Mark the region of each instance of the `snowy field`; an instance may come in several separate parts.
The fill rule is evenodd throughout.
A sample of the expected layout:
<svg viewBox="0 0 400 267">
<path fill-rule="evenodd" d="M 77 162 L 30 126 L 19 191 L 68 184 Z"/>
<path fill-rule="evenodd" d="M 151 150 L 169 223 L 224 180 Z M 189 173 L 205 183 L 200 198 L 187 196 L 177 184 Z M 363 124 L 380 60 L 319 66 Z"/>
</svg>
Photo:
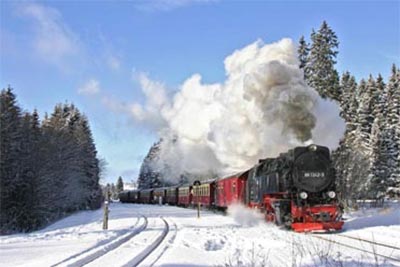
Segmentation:
<svg viewBox="0 0 400 267">
<path fill-rule="evenodd" d="M 240 207 L 231 208 L 229 216 L 202 210 L 201 218 L 196 218 L 196 210 L 167 206 L 159 206 L 113 203 L 110 208 L 109 230 L 102 231 L 102 210 L 80 212 L 64 219 L 42 230 L 27 234 L 20 234 L 0 237 L 0 266 L 8 267 L 13 266 L 163 266 L 321 266 L 400 266 L 400 203 L 394 203 L 386 208 L 362 210 L 346 215 L 345 231 L 334 234 L 299 234 L 280 229 L 273 225 L 265 223 L 258 214 Z"/>
</svg>

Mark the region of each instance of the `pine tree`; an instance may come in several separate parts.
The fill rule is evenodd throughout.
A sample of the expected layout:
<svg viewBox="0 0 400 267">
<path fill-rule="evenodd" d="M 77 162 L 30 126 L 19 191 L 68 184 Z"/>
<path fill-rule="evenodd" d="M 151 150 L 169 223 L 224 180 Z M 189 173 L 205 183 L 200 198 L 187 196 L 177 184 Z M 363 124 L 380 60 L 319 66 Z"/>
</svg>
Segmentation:
<svg viewBox="0 0 400 267">
<path fill-rule="evenodd" d="M 124 189 L 124 185 L 123 180 L 121 176 L 118 177 L 120 178 L 118 178 L 116 187 L 117 193 L 119 193 L 123 191 Z"/>
<path fill-rule="evenodd" d="M 18 222 L 20 219 L 21 213 L 18 209 L 18 190 L 23 183 L 21 175 L 21 166 L 19 162 L 19 158 L 21 151 L 21 142 L 22 138 L 21 133 L 21 111 L 16 101 L 16 97 L 10 85 L 8 88 L 1 91 L 0 100 L 0 144 L 1 148 L 0 167 L 0 173 L 1 177 L 0 182 L 0 208 L 1 212 L 0 221 L 0 233 L 6 233 L 11 230 L 17 230 Z"/>
<path fill-rule="evenodd" d="M 69 128 L 77 143 L 80 148 L 79 155 L 80 163 L 80 167 L 84 174 L 82 181 L 82 184 L 86 186 L 84 192 L 85 198 L 85 206 L 92 209 L 99 208 L 101 204 L 101 190 L 99 186 L 100 172 L 99 161 L 97 157 L 97 152 L 87 118 L 79 112 L 79 110 L 72 106 L 73 111 L 69 120 Z"/>
<path fill-rule="evenodd" d="M 391 140 L 389 138 L 388 131 L 385 127 L 384 122 L 384 118 L 383 113 L 379 113 L 375 120 L 372 127 L 371 136 L 372 155 L 371 164 L 371 186 L 369 190 L 371 191 L 371 196 L 375 198 L 382 198 L 385 196 L 388 186 L 390 172 L 389 161 L 389 148 Z"/>
<path fill-rule="evenodd" d="M 342 94 L 342 98 L 340 103 L 341 111 L 341 118 L 342 116 L 345 120 L 347 124 L 348 123 L 352 122 L 353 111 L 354 112 L 356 112 L 356 108 L 354 108 L 354 102 L 357 89 L 357 84 L 355 80 L 355 77 L 350 74 L 348 71 L 344 73 L 343 74 L 341 78 L 340 85 Z"/>
<path fill-rule="evenodd" d="M 355 77 L 350 75 L 350 78 L 343 80 L 342 78 L 342 83 L 343 95 L 341 103 L 342 112 L 342 116 L 345 120 L 346 126 L 345 138 L 348 145 L 353 145 L 357 137 L 356 133 L 359 126 L 358 121 L 358 113 L 357 113 L 359 106 L 359 101 L 358 97 L 359 93 L 359 90 L 362 90 L 363 86 L 361 81 L 361 86 L 358 86 L 355 80 Z"/>
<path fill-rule="evenodd" d="M 340 101 L 341 97 L 339 82 L 339 76 L 334 67 L 336 63 L 336 59 L 338 52 L 339 43 L 336 35 L 324 20 L 318 32 L 312 31 L 311 38 L 311 48 L 306 62 L 305 71 L 305 76 L 309 85 L 317 90 L 318 93 L 324 98 L 329 98 Z"/>
<path fill-rule="evenodd" d="M 400 196 L 400 129 L 400 70 L 393 64 L 391 76 L 387 85 L 388 104 L 387 109 L 387 126 L 389 133 L 389 137 L 388 137 L 391 141 L 390 145 L 388 149 L 389 159 L 390 176 L 388 180 L 388 194 L 392 196 Z"/>
<path fill-rule="evenodd" d="M 38 146 L 40 138 L 40 131 L 37 111 L 35 111 L 33 115 L 27 112 L 24 113 L 21 120 L 21 140 L 20 144 L 21 150 L 19 156 L 19 163 L 21 172 L 20 174 L 21 182 L 16 190 L 18 193 L 16 197 L 16 202 L 17 208 L 21 213 L 15 225 L 19 229 L 25 231 L 32 230 L 40 226 L 40 217 L 38 209 L 38 204 L 40 197 L 37 193 L 36 189 L 39 181 L 37 175 L 38 165 L 36 160 L 38 159 Z"/>
<path fill-rule="evenodd" d="M 303 69 L 303 72 L 306 65 L 308 56 L 309 54 L 309 49 L 310 51 L 309 45 L 305 40 L 304 36 L 301 36 L 299 41 L 298 54 L 300 65 L 299 64 L 300 69 Z M 307 81 L 306 73 L 304 71 L 304 77 Z"/>
<path fill-rule="evenodd" d="M 86 117 L 72 104 L 56 105 L 50 117 L 46 115 L 41 126 L 36 109 L 32 114 L 26 112 L 21 115 L 20 109 L 16 103 L 16 98 L 11 88 L 1 91 L 0 102 L 0 143 L 1 147 L 0 168 L 1 176 L 0 183 L 0 208 L 1 212 L 0 221 L 0 232 L 5 233 L 16 231 L 28 231 L 36 229 L 75 210 L 100 207 L 101 191 L 99 184 L 99 169 L 95 146 Z"/>
<path fill-rule="evenodd" d="M 332 156 L 336 172 L 337 181 L 336 180 L 340 198 L 345 207 L 351 206 L 357 199 L 365 197 L 366 181 L 366 177 L 368 177 L 370 164 L 368 157 L 358 151 L 357 147 L 349 141 L 349 139 L 345 137 L 341 141 L 338 149 L 334 151 Z"/>
<path fill-rule="evenodd" d="M 154 188 L 162 186 L 161 177 L 162 176 L 160 172 L 156 167 L 156 162 L 159 156 L 161 140 L 160 141 L 154 144 L 153 145 L 150 149 L 141 166 L 139 175 L 138 180 L 138 188 L 141 189 Z"/>
<path fill-rule="evenodd" d="M 359 103 L 357 125 L 358 123 L 357 136 L 358 136 L 357 143 L 359 143 L 362 148 L 364 153 L 371 153 L 371 132 L 373 121 L 374 123 L 373 111 L 375 107 L 376 100 L 375 96 L 377 95 L 376 92 L 377 90 L 376 83 L 372 76 L 370 76 L 368 81 L 366 84 L 362 81 L 359 88 Z"/>
</svg>

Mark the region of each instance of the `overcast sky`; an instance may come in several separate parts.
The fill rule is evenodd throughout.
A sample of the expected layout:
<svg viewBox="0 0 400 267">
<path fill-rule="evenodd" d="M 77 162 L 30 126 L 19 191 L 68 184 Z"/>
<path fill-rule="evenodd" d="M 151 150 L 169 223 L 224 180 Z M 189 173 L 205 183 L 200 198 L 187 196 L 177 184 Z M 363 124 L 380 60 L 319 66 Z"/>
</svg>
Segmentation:
<svg viewBox="0 0 400 267">
<path fill-rule="evenodd" d="M 312 29 L 318 29 L 324 19 L 338 35 L 340 45 L 337 69 L 341 72 L 349 69 L 358 79 L 381 73 L 387 78 L 392 63 L 400 64 L 400 1 L 229 1 L 161 0 L 124 2 L 102 1 L 70 1 L 0 2 L 0 40 L 1 50 L 0 83 L 2 88 L 11 85 L 14 89 L 20 104 L 26 110 L 38 109 L 42 117 L 45 112 L 51 113 L 55 104 L 61 102 L 73 102 L 88 116 L 100 157 L 108 162 L 106 181 L 114 182 L 120 174 L 127 181 L 136 179 L 142 160 L 149 148 L 158 138 L 149 125 L 136 122 L 130 113 L 133 103 L 142 104 L 145 99 L 138 77 L 144 74 L 152 80 L 165 84 L 170 98 L 185 80 L 195 73 L 201 74 L 205 83 L 221 82 L 225 79 L 224 60 L 227 55 L 259 39 L 266 43 L 275 42 L 285 37 L 292 38 L 296 43 L 302 34 L 308 39 Z"/>
</svg>

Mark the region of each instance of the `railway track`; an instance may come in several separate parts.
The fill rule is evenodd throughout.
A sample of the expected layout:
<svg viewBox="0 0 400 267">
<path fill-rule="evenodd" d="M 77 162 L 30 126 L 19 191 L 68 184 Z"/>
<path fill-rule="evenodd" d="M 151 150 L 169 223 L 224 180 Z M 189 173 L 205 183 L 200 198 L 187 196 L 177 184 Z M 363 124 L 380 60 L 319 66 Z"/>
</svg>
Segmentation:
<svg viewBox="0 0 400 267">
<path fill-rule="evenodd" d="M 147 228 L 148 222 L 147 218 L 145 216 L 141 216 L 136 222 L 133 228 L 133 230 L 128 233 L 113 238 L 81 252 L 73 255 L 66 259 L 56 264 L 52 265 L 52 267 L 70 266 L 77 267 L 86 265 L 92 262 L 110 252 L 116 249 L 123 244 L 127 242 L 135 236 Z M 139 225 L 139 221 L 143 222 Z"/>
<path fill-rule="evenodd" d="M 88 267 L 101 266 L 122 266 L 127 267 L 142 266 L 152 266 L 148 262 L 155 257 L 148 257 L 153 255 L 157 249 L 163 242 L 170 231 L 170 227 L 168 223 L 164 218 L 143 216 L 146 222 L 146 227 L 143 227 L 128 239 L 125 240 L 116 247 L 111 250 L 107 250 L 101 255 L 89 261 L 75 263 L 71 265 L 65 265 L 68 266 L 84 266 Z M 163 251 L 162 252 L 153 263 L 162 255 Z"/>
<path fill-rule="evenodd" d="M 151 266 L 160 258 L 168 247 L 167 245 L 161 249 L 158 253 L 154 253 L 157 249 L 164 241 L 170 232 L 170 226 L 167 220 L 163 218 L 149 218 L 145 216 L 141 216 L 136 222 L 132 231 L 121 235 L 90 248 L 73 255 L 62 261 L 51 266 L 53 267 L 62 267 L 67 266 L 71 267 L 92 266 L 113 266 L 134 267 L 142 265 Z M 177 226 L 173 222 L 174 233 L 170 234 L 169 243 L 172 243 L 175 238 Z"/>
<path fill-rule="evenodd" d="M 128 262 L 127 263 L 122 266 L 124 267 L 133 267 L 140 266 L 160 245 L 165 239 L 170 231 L 170 226 L 168 222 L 164 218 L 160 218 L 163 222 L 164 223 L 164 227 L 161 233 L 151 244 L 146 247 L 138 254 Z M 152 266 L 159 258 L 163 254 L 164 250 L 152 264 L 146 264 L 146 266 Z"/>
<path fill-rule="evenodd" d="M 400 251 L 400 247 L 399 246 L 395 246 L 387 244 L 377 242 L 374 240 L 370 240 L 357 237 L 346 235 L 340 234 L 335 235 L 338 236 L 349 239 L 355 240 L 361 242 L 368 243 L 375 246 L 385 247 L 386 248 L 395 250 Z M 400 243 L 399 244 L 400 246 Z"/>
<path fill-rule="evenodd" d="M 374 257 L 379 257 L 383 259 L 392 261 L 396 262 L 400 262 L 400 253 L 394 253 L 396 252 L 400 252 L 400 248 L 394 246 L 373 241 L 356 237 L 340 234 L 330 236 L 330 238 L 316 234 L 312 234 L 311 236 L 316 238 L 322 240 L 335 244 L 363 252 L 373 256 Z M 350 240 L 358 241 L 361 247 L 357 246 L 353 243 L 346 242 L 345 239 Z M 383 254 L 381 250 L 378 253 L 379 247 L 386 251 L 391 251 L 387 254 Z M 341 241 L 340 238 L 344 238 Z M 339 240 L 336 238 L 339 237 Z"/>
</svg>

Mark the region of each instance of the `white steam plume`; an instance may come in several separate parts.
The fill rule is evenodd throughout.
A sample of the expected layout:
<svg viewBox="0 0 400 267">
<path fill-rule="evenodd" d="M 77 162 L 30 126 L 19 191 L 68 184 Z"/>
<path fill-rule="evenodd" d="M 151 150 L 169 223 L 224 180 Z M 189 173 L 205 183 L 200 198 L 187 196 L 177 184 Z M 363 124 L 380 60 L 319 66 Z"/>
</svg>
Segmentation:
<svg viewBox="0 0 400 267">
<path fill-rule="evenodd" d="M 283 39 L 279 42 L 264 45 L 260 40 L 236 51 L 225 59 L 225 67 L 227 78 L 224 83 L 210 84 L 202 83 L 200 74 L 196 74 L 186 80 L 172 99 L 167 99 L 163 84 L 151 81 L 146 75 L 140 75 L 139 80 L 147 99 L 145 106 L 134 104 L 131 109 L 133 117 L 138 120 L 150 122 L 155 125 L 162 139 L 159 167 L 168 166 L 172 177 L 176 177 L 185 172 L 202 174 L 211 173 L 222 175 L 245 170 L 255 164 L 261 158 L 277 156 L 281 152 L 298 145 L 314 142 L 334 148 L 337 144 L 344 131 L 344 124 L 339 115 L 339 110 L 336 104 L 320 98 L 314 89 L 307 86 L 303 79 L 303 73 L 298 67 L 296 48 L 291 39 Z"/>
</svg>

